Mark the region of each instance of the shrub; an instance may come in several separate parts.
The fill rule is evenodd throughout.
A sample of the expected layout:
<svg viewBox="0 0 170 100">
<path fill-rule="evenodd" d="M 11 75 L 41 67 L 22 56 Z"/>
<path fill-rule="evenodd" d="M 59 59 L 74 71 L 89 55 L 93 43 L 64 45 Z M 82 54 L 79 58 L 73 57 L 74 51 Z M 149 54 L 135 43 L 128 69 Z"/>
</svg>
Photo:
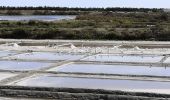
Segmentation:
<svg viewBox="0 0 170 100">
<path fill-rule="evenodd" d="M 14 29 L 16 30 L 12 31 L 11 35 L 13 35 L 11 37 L 15 39 L 24 39 L 29 38 L 29 34 L 26 30 L 22 29 Z"/>
</svg>

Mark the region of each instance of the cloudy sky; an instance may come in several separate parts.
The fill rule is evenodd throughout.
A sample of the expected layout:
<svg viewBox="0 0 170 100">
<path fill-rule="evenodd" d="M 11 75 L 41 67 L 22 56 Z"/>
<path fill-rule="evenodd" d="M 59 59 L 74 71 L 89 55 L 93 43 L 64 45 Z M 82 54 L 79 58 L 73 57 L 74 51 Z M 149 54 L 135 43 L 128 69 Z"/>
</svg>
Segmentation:
<svg viewBox="0 0 170 100">
<path fill-rule="evenodd" d="M 0 6 L 52 6 L 69 7 L 130 7 L 147 8 L 170 8 L 170 0 L 0 0 Z"/>
</svg>

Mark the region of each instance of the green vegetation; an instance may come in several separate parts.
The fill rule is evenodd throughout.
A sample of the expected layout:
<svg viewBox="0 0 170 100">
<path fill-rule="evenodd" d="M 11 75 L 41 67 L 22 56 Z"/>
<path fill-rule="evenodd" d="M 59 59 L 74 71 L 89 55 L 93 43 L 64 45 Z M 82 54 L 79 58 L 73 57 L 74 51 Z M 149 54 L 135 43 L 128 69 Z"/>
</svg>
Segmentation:
<svg viewBox="0 0 170 100">
<path fill-rule="evenodd" d="M 33 21 L 23 21 L 19 22 L 1 21 L 0 24 L 0 38 L 11 38 L 22 39 L 20 38 L 29 39 L 85 39 L 108 40 L 148 40 L 169 41 L 170 39 L 170 14 L 169 12 L 165 12 L 161 9 L 148 9 L 126 8 L 105 8 L 107 9 L 101 8 L 50 8 L 46 7 L 46 8 L 40 8 L 42 9 L 48 12 L 47 9 L 62 11 L 68 12 L 69 11 L 78 13 L 78 14 L 75 20 L 65 20 L 53 22 Z M 24 8 L 13 8 L 15 12 L 11 12 L 19 15 L 19 11 Z M 25 8 L 25 11 L 26 10 L 30 10 L 32 9 L 38 11 L 39 8 Z M 89 12 L 85 14 L 80 13 L 79 14 L 80 11 Z M 8 8 L 9 12 L 12 8 Z M 0 9 L 6 9 L 2 7 L 1 7 Z M 35 13 L 38 14 L 40 13 Z M 44 14 L 46 13 L 41 13 Z"/>
<path fill-rule="evenodd" d="M 120 7 L 114 8 L 75 8 L 59 7 L 45 7 L 47 6 L 43 7 L 10 7 L 0 6 L 0 14 L 3 15 L 77 15 L 88 14 L 92 12 L 163 12 L 163 9 L 157 9 L 141 8 L 118 8 Z"/>
</svg>

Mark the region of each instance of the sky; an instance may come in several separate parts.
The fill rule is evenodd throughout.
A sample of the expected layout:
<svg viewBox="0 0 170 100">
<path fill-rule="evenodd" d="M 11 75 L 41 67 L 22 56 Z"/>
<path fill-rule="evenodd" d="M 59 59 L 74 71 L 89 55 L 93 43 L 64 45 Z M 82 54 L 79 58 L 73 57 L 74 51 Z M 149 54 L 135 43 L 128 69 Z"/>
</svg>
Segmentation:
<svg viewBox="0 0 170 100">
<path fill-rule="evenodd" d="M 0 6 L 49 6 L 66 7 L 127 7 L 144 8 L 170 8 L 170 0 L 0 0 Z"/>
</svg>

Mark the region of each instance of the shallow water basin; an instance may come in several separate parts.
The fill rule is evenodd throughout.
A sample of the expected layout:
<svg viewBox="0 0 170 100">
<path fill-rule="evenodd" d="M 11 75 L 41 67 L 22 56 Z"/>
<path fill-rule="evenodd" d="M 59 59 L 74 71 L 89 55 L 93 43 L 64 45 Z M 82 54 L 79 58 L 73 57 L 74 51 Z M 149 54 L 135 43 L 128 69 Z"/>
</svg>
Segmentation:
<svg viewBox="0 0 170 100">
<path fill-rule="evenodd" d="M 0 70 L 10 70 L 21 71 L 36 70 L 40 69 L 41 68 L 47 67 L 51 65 L 52 65 L 52 63 L 48 63 L 38 62 L 27 62 L 13 61 L 0 61 Z"/>
<path fill-rule="evenodd" d="M 143 62 L 148 63 L 153 63 L 161 61 L 161 60 L 163 57 L 164 56 L 149 55 L 117 55 L 109 54 L 111 55 L 107 54 L 97 54 L 99 55 L 92 56 L 85 59 L 83 60 L 90 61 L 102 61 L 117 62 L 138 62 L 145 63 Z"/>
<path fill-rule="evenodd" d="M 11 58 L 19 59 L 23 59 L 38 60 L 72 60 L 81 59 L 79 58 L 83 57 L 83 55 L 75 54 L 62 53 L 58 53 L 44 52 L 35 52 L 31 53 L 27 53 L 14 56 Z"/>
<path fill-rule="evenodd" d="M 111 65 L 95 64 L 76 64 L 72 63 L 74 64 L 69 64 L 60 66 L 55 68 L 53 68 L 47 71 L 63 72 L 67 72 L 80 73 L 94 73 L 92 74 L 96 73 L 109 74 L 113 74 L 130 75 L 142 75 L 159 76 L 170 76 L 170 69 L 168 66 L 167 68 L 163 67 L 158 67 L 142 66 L 125 65 Z"/>
<path fill-rule="evenodd" d="M 136 92 L 146 92 L 161 93 L 170 94 L 170 82 L 166 82 L 150 81 L 125 80 L 118 80 L 100 79 L 96 79 L 80 78 L 76 78 L 62 77 L 58 77 L 51 75 L 43 75 L 41 76 L 35 76 L 31 78 L 27 78 L 27 79 L 16 82 L 13 84 L 12 85 L 26 86 L 39 87 L 56 87 L 73 88 L 77 88 L 94 89 L 98 89 L 115 90 L 129 91 Z"/>
<path fill-rule="evenodd" d="M 63 20 L 63 19 L 67 20 L 71 19 L 75 19 L 76 16 L 66 15 L 38 15 L 24 16 L 17 15 L 13 16 L 9 15 L 11 16 L 0 16 L 0 20 L 16 21 L 21 21 L 26 20 L 24 21 L 35 20 L 46 21 L 50 21 Z"/>
<path fill-rule="evenodd" d="M 0 57 L 10 56 L 16 54 L 15 52 L 9 51 L 0 51 Z"/>
</svg>

